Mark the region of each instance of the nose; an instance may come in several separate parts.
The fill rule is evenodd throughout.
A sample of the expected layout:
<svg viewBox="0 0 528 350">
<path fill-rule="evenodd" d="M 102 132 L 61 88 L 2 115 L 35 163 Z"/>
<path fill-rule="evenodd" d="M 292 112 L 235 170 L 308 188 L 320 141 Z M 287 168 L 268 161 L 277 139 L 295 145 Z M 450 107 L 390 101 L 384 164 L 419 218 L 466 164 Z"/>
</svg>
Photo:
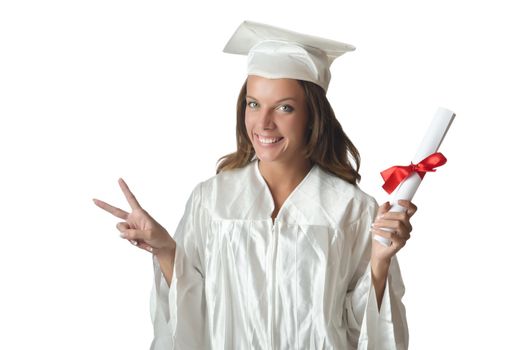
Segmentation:
<svg viewBox="0 0 528 350">
<path fill-rule="evenodd" d="M 267 109 L 262 108 L 259 112 L 258 119 L 258 123 L 261 128 L 265 130 L 269 130 L 274 128 L 273 113 L 272 109 L 271 111 Z"/>
</svg>

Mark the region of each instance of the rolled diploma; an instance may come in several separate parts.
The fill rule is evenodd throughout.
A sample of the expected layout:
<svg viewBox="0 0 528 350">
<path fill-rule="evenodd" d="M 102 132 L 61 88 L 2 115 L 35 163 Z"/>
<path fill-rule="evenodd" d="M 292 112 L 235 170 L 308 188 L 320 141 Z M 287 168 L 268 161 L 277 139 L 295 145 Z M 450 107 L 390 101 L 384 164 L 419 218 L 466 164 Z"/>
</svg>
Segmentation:
<svg viewBox="0 0 528 350">
<path fill-rule="evenodd" d="M 439 147 L 443 140 L 455 116 L 455 113 L 447 109 L 440 107 L 437 111 L 421 143 L 415 156 L 412 160 L 413 164 L 417 164 L 425 158 L 438 151 Z M 390 201 L 391 207 L 390 212 L 402 212 L 407 209 L 397 204 L 399 199 L 408 200 L 412 200 L 422 180 L 418 174 L 414 172 L 405 179 L 393 192 Z M 374 239 L 381 243 L 382 245 L 387 246 L 391 245 L 391 240 L 374 234 Z"/>
</svg>

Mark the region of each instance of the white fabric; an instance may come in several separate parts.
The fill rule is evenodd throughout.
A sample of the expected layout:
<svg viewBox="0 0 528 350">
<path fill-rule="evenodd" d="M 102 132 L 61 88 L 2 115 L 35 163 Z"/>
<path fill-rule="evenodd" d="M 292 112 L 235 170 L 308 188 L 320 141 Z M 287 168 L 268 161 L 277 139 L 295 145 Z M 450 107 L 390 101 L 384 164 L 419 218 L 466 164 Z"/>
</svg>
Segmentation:
<svg viewBox="0 0 528 350">
<path fill-rule="evenodd" d="M 274 206 L 271 194 L 258 168 L 258 161 L 254 161 L 244 168 L 223 172 L 197 186 L 189 198 L 184 215 L 174 235 L 177 245 L 175 267 L 170 289 L 161 273 L 158 261 L 154 258 L 155 281 L 151 297 L 151 313 L 155 334 L 151 349 L 158 350 L 193 349 L 398 349 L 408 349 L 408 334 L 404 306 L 401 300 L 404 288 L 396 257 L 392 261 L 380 311 L 378 311 L 374 289 L 371 284 L 370 263 L 371 236 L 369 229 L 378 209 L 375 200 L 354 186 L 332 175 L 315 165 L 284 203 L 273 223 L 271 216 Z"/>
<path fill-rule="evenodd" d="M 304 80 L 319 84 L 326 92 L 331 78 L 330 67 L 334 59 L 349 51 L 356 50 L 353 45 L 297 32 L 261 23 L 249 21 L 243 21 L 225 46 L 223 51 L 227 53 L 248 55 L 247 75 L 258 75 L 269 79 L 286 78 Z"/>
<path fill-rule="evenodd" d="M 259 43 L 252 47 L 248 54 L 247 75 L 258 75 L 269 79 L 286 78 L 310 81 L 321 86 L 326 91 L 328 87 L 331 77 L 329 66 L 328 58 L 325 52 L 316 48 L 304 47 L 294 43 L 279 41 L 267 40 Z"/>
</svg>

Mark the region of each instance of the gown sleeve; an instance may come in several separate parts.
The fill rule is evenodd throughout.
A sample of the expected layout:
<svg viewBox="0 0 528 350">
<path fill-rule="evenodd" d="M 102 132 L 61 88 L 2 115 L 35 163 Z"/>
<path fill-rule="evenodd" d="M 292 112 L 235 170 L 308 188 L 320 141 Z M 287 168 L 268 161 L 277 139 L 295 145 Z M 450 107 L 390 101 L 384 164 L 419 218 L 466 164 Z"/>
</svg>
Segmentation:
<svg viewBox="0 0 528 350">
<path fill-rule="evenodd" d="M 173 237 L 176 242 L 175 260 L 172 280 L 170 286 L 168 286 L 160 268 L 157 258 L 153 255 L 154 275 L 154 283 L 151 293 L 150 310 L 154 331 L 154 338 L 151 345 L 151 350 L 207 349 L 209 349 L 204 282 L 203 264 L 204 258 L 204 228 L 209 217 L 205 211 L 200 205 L 200 184 L 194 190 L 187 202 L 184 214 Z"/>
<path fill-rule="evenodd" d="M 370 259 L 372 240 L 370 229 L 371 224 L 374 220 L 377 210 L 377 204 L 371 207 L 356 226 L 358 230 L 358 240 L 352 253 L 362 257 L 345 298 L 345 305 L 344 316 L 347 329 L 347 342 L 354 345 L 358 350 L 408 350 L 408 332 L 405 308 L 402 302 L 402 298 L 405 290 L 396 255 L 392 258 L 380 309 L 378 310 L 375 290 L 371 281 L 371 272 Z"/>
</svg>

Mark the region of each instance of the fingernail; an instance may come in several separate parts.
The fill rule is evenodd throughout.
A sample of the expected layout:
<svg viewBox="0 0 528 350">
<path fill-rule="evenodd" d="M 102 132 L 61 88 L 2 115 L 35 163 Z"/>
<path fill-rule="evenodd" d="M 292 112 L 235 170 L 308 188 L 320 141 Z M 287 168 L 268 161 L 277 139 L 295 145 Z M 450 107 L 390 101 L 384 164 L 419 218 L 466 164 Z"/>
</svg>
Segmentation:
<svg viewBox="0 0 528 350">
<path fill-rule="evenodd" d="M 152 247 L 148 247 L 147 250 L 151 252 L 153 251 L 153 248 Z"/>
<path fill-rule="evenodd" d="M 130 241 L 133 245 L 137 246 L 138 242 L 136 240 L 132 240 Z"/>
<path fill-rule="evenodd" d="M 129 235 L 125 232 L 121 232 L 120 236 L 123 238 L 125 238 Z"/>
</svg>

